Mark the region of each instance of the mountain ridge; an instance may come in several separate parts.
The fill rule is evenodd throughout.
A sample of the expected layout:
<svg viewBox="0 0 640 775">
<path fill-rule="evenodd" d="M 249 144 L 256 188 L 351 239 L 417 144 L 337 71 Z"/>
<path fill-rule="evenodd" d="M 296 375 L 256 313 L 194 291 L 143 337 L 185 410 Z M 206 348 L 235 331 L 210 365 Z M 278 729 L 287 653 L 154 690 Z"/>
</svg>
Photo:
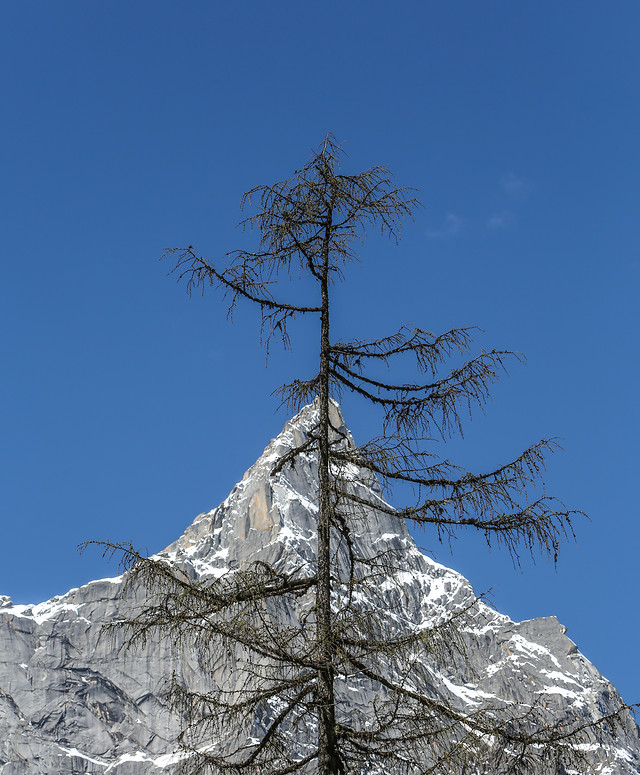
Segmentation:
<svg viewBox="0 0 640 775">
<path fill-rule="evenodd" d="M 0 728 L 5 733 L 0 748 L 0 774 L 5 775 L 117 771 L 118 775 L 137 775 L 171 769 L 182 757 L 176 746 L 181 720 L 168 713 L 162 694 L 162 678 L 177 670 L 184 681 L 207 681 L 195 656 L 176 655 L 164 641 L 151 642 L 141 651 L 121 651 L 121 636 L 101 637 L 101 625 L 136 610 L 144 602 L 144 590 L 123 586 L 123 576 L 93 581 L 37 605 L 12 605 L 7 598 L 0 598 Z M 313 574 L 317 483 L 314 452 L 300 454 L 293 465 L 274 473 L 274 467 L 286 452 L 303 444 L 316 423 L 316 408 L 313 404 L 303 408 L 270 443 L 219 507 L 197 516 L 180 537 L 155 556 L 182 566 L 195 579 L 216 579 L 256 561 L 267 562 L 278 570 Z M 613 707 L 618 697 L 616 690 L 579 651 L 555 616 L 514 622 L 481 602 L 464 633 L 473 662 L 469 669 L 457 663 L 458 672 L 441 672 L 436 665 L 423 665 L 425 673 L 437 686 L 438 695 L 455 704 L 478 708 L 486 701 L 532 703 L 536 697 L 564 714 L 569 708 L 589 718 Z M 403 565 L 380 591 L 386 611 L 398 627 L 425 628 L 476 601 L 471 585 L 462 575 L 420 553 L 404 522 L 382 512 L 367 513 L 366 531 L 357 536 L 359 550 L 372 557 L 381 546 L 402 552 Z M 637 728 L 629 717 L 623 745 L 611 744 L 606 752 L 594 750 L 593 775 L 629 775 L 640 771 L 640 741 Z M 352 471 L 352 487 L 363 489 L 369 499 L 384 498 L 378 481 L 367 472 Z M 345 444 L 354 444 L 338 406 L 332 404 L 332 424 Z M 365 709 L 372 699 L 364 682 L 349 695 L 353 708 Z M 230 669 L 221 662 L 216 669 L 226 674 Z"/>
</svg>

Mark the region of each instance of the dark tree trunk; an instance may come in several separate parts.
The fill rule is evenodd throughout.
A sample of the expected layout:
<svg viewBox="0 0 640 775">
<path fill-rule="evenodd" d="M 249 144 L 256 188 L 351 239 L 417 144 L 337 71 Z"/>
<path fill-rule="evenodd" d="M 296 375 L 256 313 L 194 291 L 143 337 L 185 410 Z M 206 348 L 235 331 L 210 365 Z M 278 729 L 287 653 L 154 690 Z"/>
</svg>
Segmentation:
<svg viewBox="0 0 640 775">
<path fill-rule="evenodd" d="M 319 664 L 317 698 L 319 734 L 318 747 L 318 775 L 337 775 L 340 771 L 335 724 L 333 652 L 331 617 L 331 564 L 330 560 L 331 494 L 329 459 L 329 307 L 328 280 L 330 221 L 330 214 L 322 255 L 323 262 L 320 280 L 322 301 L 319 396 L 319 496 L 317 573 L 318 577 L 316 603 L 318 658 Z"/>
</svg>

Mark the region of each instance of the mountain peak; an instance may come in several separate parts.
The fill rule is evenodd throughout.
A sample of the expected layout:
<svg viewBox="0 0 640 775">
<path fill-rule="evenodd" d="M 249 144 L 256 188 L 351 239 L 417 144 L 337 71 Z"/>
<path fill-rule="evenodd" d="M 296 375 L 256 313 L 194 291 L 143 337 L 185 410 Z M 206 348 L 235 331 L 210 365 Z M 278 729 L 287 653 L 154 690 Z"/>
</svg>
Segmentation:
<svg viewBox="0 0 640 775">
<path fill-rule="evenodd" d="M 159 556 L 192 566 L 197 573 L 217 577 L 232 569 L 257 561 L 266 562 L 282 570 L 304 563 L 314 566 L 315 562 L 317 539 L 318 466 L 317 453 L 310 445 L 284 466 L 277 465 L 289 453 L 302 447 L 310 441 L 319 419 L 319 409 L 317 400 L 303 408 L 287 422 L 280 434 L 271 440 L 260 457 L 245 473 L 222 504 L 211 511 L 198 515 L 181 537 L 167 547 Z M 365 533 L 357 538 L 360 543 L 377 540 L 376 536 L 385 535 L 386 539 L 413 543 L 403 521 L 376 512 L 374 522 Z M 338 443 L 353 446 L 354 442 L 337 402 L 330 401 L 330 418 L 334 439 Z M 380 485 L 370 472 L 359 469 L 352 474 L 367 498 L 384 503 Z"/>
<path fill-rule="evenodd" d="M 102 624 L 133 616 L 144 599 L 144 589 L 125 585 L 121 577 L 93 582 L 37 606 L 12 606 L 9 599 L 0 597 L 0 775 L 35 775 L 45 773 L 107 772 L 147 775 L 174 766 L 183 754 L 179 752 L 180 719 L 167 712 L 163 692 L 164 680 L 172 674 L 197 688 L 224 679 L 234 691 L 234 654 L 221 654 L 213 679 L 194 653 L 175 653 L 166 639 L 154 638 L 138 649 L 122 649 L 122 631 L 112 630 L 113 637 L 103 637 Z M 445 666 L 429 657 L 414 664 L 411 678 L 429 688 L 435 699 L 472 712 L 490 706 L 546 707 L 555 719 L 573 715 L 587 724 L 618 706 L 619 697 L 614 687 L 582 656 L 554 616 L 517 623 L 477 600 L 467 579 L 421 554 L 401 518 L 369 508 L 351 530 L 355 550 L 360 557 L 394 556 L 371 597 L 362 604 L 397 632 L 421 632 L 463 610 L 469 613 L 461 633 L 465 658 Z M 315 401 L 289 420 L 219 507 L 197 516 L 181 537 L 157 555 L 176 563 L 190 577 L 204 580 L 218 578 L 261 560 L 279 570 L 312 575 L 316 560 L 318 499 L 318 458 L 309 441 L 318 421 L 318 405 Z M 590 775 L 632 775 L 640 771 L 640 741 L 637 727 L 630 716 L 617 741 L 593 739 L 583 745 L 590 758 Z M 367 713 L 377 697 L 369 681 L 336 679 L 336 694 L 353 713 Z M 354 466 L 348 481 L 368 503 L 384 502 L 380 485 L 370 473 Z M 340 444 L 354 444 L 338 405 L 332 402 L 330 417 Z M 335 568 L 346 562 L 339 540 L 335 542 Z M 288 452 L 304 447 L 291 463 L 276 465 Z M 289 744 L 297 751 L 301 741 L 293 736 Z"/>
</svg>

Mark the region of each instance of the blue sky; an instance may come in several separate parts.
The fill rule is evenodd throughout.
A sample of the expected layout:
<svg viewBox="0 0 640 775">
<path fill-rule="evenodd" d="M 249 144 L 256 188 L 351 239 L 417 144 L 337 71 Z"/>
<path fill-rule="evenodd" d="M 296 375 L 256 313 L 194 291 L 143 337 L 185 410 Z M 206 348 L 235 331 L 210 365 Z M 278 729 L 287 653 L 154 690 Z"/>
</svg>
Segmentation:
<svg viewBox="0 0 640 775">
<path fill-rule="evenodd" d="M 167 246 L 192 244 L 212 259 L 250 243 L 236 227 L 240 194 L 256 184 L 274 182 L 298 168 L 328 130 L 340 138 L 349 156 L 345 172 L 388 163 L 402 185 L 418 187 L 424 205 L 398 247 L 371 236 L 335 297 L 335 337 L 383 336 L 406 323 L 439 332 L 455 326 L 479 325 L 478 347 L 522 350 L 529 362 L 515 366 L 449 453 L 473 470 L 488 469 L 544 436 L 560 436 L 565 450 L 549 462 L 548 490 L 591 516 L 578 525 L 578 543 L 565 545 L 556 570 L 543 558 L 517 569 L 500 551 L 488 551 L 481 537 L 462 537 L 449 549 L 428 532 L 417 535 L 420 544 L 470 579 L 478 592 L 492 588 L 495 605 L 516 620 L 556 614 L 578 646 L 630 701 L 640 701 L 637 661 L 638 453 L 638 330 L 640 126 L 638 103 L 640 8 L 636 2 L 340 2 L 63 2 L 4 3 L 0 9 L 0 81 L 2 90 L 0 315 L 2 378 L 0 382 L 0 592 L 19 602 L 38 602 L 94 578 L 117 573 L 94 552 L 78 555 L 75 545 L 89 539 L 127 540 L 155 552 L 176 538 L 197 513 L 217 506 L 287 419 L 270 392 L 282 382 L 313 373 L 316 330 L 308 325 L 297 330 L 292 354 L 274 350 L 266 367 L 252 310 L 240 310 L 230 326 L 219 296 L 188 297 L 158 258 Z M 374 418 L 347 396 L 342 407 L 357 440 L 377 434 Z"/>
</svg>

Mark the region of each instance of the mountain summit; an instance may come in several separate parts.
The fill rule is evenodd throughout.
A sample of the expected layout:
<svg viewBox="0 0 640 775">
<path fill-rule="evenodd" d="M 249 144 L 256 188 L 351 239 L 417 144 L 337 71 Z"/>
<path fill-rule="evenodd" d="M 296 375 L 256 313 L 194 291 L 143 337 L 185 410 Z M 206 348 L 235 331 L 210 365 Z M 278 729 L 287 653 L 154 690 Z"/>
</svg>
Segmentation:
<svg viewBox="0 0 640 775">
<path fill-rule="evenodd" d="M 123 577 L 95 581 L 38 605 L 12 605 L 10 599 L 0 596 L 0 775 L 28 775 L 114 772 L 123 775 L 173 771 L 183 755 L 179 750 L 180 719 L 167 711 L 163 695 L 166 679 L 174 673 L 193 686 L 233 681 L 232 659 L 222 653 L 212 676 L 204 674 L 195 654 L 178 653 L 158 638 L 139 649 L 122 649 L 122 637 L 117 629 L 105 634 L 102 625 L 131 615 L 143 601 L 144 590 L 128 584 Z M 462 629 L 465 656 L 444 669 L 436 663 L 420 665 L 421 680 L 427 681 L 434 695 L 457 707 L 480 708 L 490 703 L 544 704 L 560 720 L 570 711 L 588 723 L 614 710 L 619 699 L 616 689 L 583 657 L 554 616 L 516 623 L 477 600 L 467 579 L 420 553 L 403 522 L 386 513 L 371 511 L 355 539 L 359 556 L 375 557 L 388 552 L 400 557 L 379 589 L 382 612 L 400 629 L 415 631 L 472 606 L 474 612 Z M 318 487 L 315 453 L 297 455 L 294 465 L 273 469 L 287 452 L 302 445 L 317 423 L 317 407 L 311 404 L 288 423 L 217 509 L 198 515 L 182 536 L 156 556 L 178 564 L 191 578 L 216 579 L 259 560 L 283 572 L 295 569 L 314 574 Z M 623 734 L 614 739 L 582 744 L 592 775 L 631 775 L 640 772 L 640 738 L 636 724 L 628 716 Z M 368 472 L 353 466 L 340 474 L 370 503 L 384 499 L 378 481 Z M 366 682 L 342 688 L 344 712 L 359 712 L 375 701 Z M 353 444 L 338 405 L 333 403 L 331 422 L 342 444 Z"/>
</svg>

